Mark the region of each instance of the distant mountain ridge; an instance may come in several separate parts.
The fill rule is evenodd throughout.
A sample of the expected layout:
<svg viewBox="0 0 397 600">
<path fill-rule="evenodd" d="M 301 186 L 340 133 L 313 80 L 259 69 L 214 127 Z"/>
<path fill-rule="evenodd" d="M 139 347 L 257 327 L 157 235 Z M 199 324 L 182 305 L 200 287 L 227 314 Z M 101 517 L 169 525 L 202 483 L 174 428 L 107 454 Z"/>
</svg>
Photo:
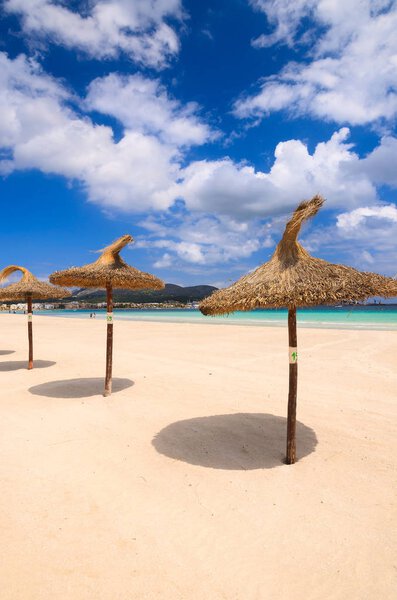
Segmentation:
<svg viewBox="0 0 397 600">
<path fill-rule="evenodd" d="M 189 302 L 202 300 L 216 290 L 216 286 L 202 285 L 185 287 L 174 284 L 166 283 L 164 289 L 160 290 L 122 290 L 116 289 L 113 293 L 113 302 L 120 302 L 146 303 L 155 302 L 165 302 L 170 301 Z M 106 293 L 104 289 L 98 288 L 81 288 L 75 292 L 67 301 L 106 302 Z"/>
</svg>

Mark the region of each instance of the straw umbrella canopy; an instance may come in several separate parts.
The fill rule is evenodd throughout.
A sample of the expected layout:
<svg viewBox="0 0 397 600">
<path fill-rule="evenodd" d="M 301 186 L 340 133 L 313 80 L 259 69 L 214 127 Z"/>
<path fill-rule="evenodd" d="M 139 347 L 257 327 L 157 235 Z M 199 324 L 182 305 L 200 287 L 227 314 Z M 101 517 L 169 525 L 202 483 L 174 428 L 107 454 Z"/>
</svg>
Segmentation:
<svg viewBox="0 0 397 600">
<path fill-rule="evenodd" d="M 9 285 L 0 289 L 0 300 L 7 301 L 11 301 L 20 300 L 27 303 L 28 327 L 29 354 L 28 369 L 33 369 L 33 342 L 32 319 L 32 299 L 36 300 L 40 299 L 45 300 L 56 299 L 70 296 L 70 292 L 60 287 L 55 286 L 39 280 L 27 269 L 23 267 L 14 265 L 10 265 L 0 272 L 0 282 L 4 282 L 13 272 L 20 271 L 22 275 L 21 279 L 17 282 Z"/>
<path fill-rule="evenodd" d="M 113 289 L 160 289 L 164 288 L 164 282 L 153 275 L 139 270 L 125 263 L 119 254 L 125 246 L 133 241 L 132 235 L 124 235 L 102 250 L 99 258 L 94 262 L 81 267 L 73 267 L 66 270 L 54 272 L 50 277 L 50 282 L 64 286 L 92 287 L 97 288 L 102 287 L 106 289 L 107 297 L 107 335 L 106 358 L 106 371 L 104 396 L 109 396 L 111 392 L 112 366 L 113 338 Z"/>
<path fill-rule="evenodd" d="M 303 222 L 315 215 L 324 203 L 324 199 L 317 195 L 310 200 L 300 203 L 286 227 L 283 236 L 270 260 L 229 287 L 215 292 L 200 304 L 200 310 L 205 315 L 227 314 L 238 310 L 245 311 L 260 308 L 277 308 L 286 307 L 288 311 L 289 353 L 289 386 L 287 438 L 287 464 L 295 463 L 296 453 L 295 445 L 297 380 L 297 357 L 296 308 L 328 304 L 332 305 L 343 302 L 361 301 L 373 296 L 391 297 L 397 295 L 397 281 L 374 273 L 360 272 L 347 266 L 329 263 L 324 260 L 312 257 L 298 242 L 297 238 Z"/>
</svg>

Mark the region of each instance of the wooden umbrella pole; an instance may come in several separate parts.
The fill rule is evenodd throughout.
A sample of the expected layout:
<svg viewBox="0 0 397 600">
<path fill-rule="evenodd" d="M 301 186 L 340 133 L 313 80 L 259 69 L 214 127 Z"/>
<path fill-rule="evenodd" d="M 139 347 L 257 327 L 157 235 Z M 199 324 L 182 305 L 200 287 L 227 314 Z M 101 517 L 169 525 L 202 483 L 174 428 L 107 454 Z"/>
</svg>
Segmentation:
<svg viewBox="0 0 397 600">
<path fill-rule="evenodd" d="M 294 464 L 296 460 L 296 413 L 297 391 L 298 363 L 297 362 L 298 357 L 297 348 L 297 337 L 296 314 L 296 308 L 288 308 L 288 323 L 289 345 L 289 387 L 288 406 L 287 429 L 287 451 L 286 464 Z"/>
<path fill-rule="evenodd" d="M 33 367 L 33 342 L 32 319 L 32 294 L 27 294 L 27 300 L 28 332 L 29 354 L 28 370 L 31 370 Z"/>
<path fill-rule="evenodd" d="M 106 358 L 106 370 L 105 385 L 104 396 L 106 397 L 111 394 L 112 382 L 112 363 L 113 341 L 113 306 L 112 289 L 112 285 L 109 283 L 106 288 L 107 292 L 107 335 Z"/>
</svg>

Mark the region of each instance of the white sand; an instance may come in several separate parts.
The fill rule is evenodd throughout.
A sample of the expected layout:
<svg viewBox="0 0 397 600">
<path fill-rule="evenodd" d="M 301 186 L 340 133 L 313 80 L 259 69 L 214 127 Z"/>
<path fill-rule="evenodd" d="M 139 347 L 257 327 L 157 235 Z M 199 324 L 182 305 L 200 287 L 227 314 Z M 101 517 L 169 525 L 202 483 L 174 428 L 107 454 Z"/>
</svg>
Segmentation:
<svg viewBox="0 0 397 600">
<path fill-rule="evenodd" d="M 394 600 L 397 596 L 396 490 L 397 332 L 371 332 L 300 329 L 299 338 L 298 456 L 302 457 L 295 466 L 283 465 L 288 374 L 286 329 L 245 326 L 115 322 L 114 387 L 121 389 L 105 400 L 100 394 L 104 369 L 105 327 L 104 321 L 34 317 L 36 369 L 14 368 L 27 358 L 26 317 L 0 314 L 1 460 L 0 521 L 1 531 L 0 600 L 110 600 L 159 599 L 218 600 Z M 40 361 L 55 361 L 51 367 Z"/>
</svg>

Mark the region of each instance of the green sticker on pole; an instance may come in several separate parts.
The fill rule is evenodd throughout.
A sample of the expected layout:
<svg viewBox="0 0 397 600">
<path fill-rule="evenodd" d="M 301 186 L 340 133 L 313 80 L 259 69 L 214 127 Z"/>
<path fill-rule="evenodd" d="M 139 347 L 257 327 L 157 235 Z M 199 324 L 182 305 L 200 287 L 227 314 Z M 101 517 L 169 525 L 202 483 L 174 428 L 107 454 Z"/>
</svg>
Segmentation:
<svg viewBox="0 0 397 600">
<path fill-rule="evenodd" d="M 32 313 L 28 313 L 27 315 L 28 319 L 28 322 L 31 322 L 33 318 L 33 314 Z"/>
<path fill-rule="evenodd" d="M 297 347 L 289 347 L 289 362 L 290 364 L 294 364 L 297 363 L 298 357 Z"/>
<path fill-rule="evenodd" d="M 107 313 L 107 322 L 108 324 L 112 324 L 113 322 L 113 313 Z"/>
</svg>

